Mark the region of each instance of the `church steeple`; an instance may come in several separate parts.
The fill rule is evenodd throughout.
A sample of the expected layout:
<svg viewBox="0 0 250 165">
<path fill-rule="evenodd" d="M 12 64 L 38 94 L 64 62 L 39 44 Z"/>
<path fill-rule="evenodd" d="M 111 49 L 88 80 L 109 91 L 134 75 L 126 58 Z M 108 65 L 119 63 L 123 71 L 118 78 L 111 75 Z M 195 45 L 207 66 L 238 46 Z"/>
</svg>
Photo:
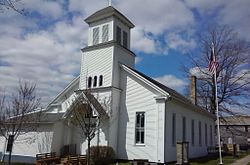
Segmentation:
<svg viewBox="0 0 250 165">
<path fill-rule="evenodd" d="M 88 46 L 82 49 L 83 54 L 82 57 L 81 69 L 80 84 L 80 89 L 83 89 L 87 87 L 91 88 L 95 88 L 112 87 L 119 88 L 120 68 L 120 64 L 124 64 L 132 68 L 134 67 L 135 61 L 135 57 L 134 53 L 130 49 L 130 31 L 135 25 L 127 18 L 112 6 L 109 6 L 96 12 L 85 19 L 85 22 L 89 24 L 88 41 Z"/>
<path fill-rule="evenodd" d="M 87 18 L 86 17 L 85 22 L 89 24 L 88 46 L 91 46 L 111 41 L 115 41 L 119 44 L 128 49 L 130 49 L 130 29 L 134 27 L 134 24 L 127 18 L 112 6 L 109 6 L 96 12 Z"/>
</svg>

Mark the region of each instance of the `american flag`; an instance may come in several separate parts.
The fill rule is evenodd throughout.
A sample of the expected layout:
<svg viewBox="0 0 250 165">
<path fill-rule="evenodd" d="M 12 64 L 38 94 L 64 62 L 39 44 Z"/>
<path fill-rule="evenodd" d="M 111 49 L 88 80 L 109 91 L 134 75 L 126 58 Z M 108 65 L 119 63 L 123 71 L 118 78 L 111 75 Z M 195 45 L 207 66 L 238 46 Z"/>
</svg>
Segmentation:
<svg viewBox="0 0 250 165">
<path fill-rule="evenodd" d="M 216 60 L 216 58 L 214 50 L 214 45 L 212 44 L 211 56 L 210 57 L 209 66 L 208 67 L 210 72 L 214 74 L 215 74 L 216 71 L 219 64 L 218 63 Z"/>
</svg>

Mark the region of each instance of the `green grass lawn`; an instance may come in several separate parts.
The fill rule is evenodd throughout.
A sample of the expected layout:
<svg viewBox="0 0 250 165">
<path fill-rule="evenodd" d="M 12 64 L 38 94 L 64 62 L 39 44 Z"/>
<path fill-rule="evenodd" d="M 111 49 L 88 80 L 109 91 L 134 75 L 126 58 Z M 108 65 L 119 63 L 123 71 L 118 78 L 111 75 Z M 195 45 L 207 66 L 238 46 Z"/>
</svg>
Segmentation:
<svg viewBox="0 0 250 165">
<path fill-rule="evenodd" d="M 191 160 L 190 161 L 190 165 L 214 165 L 219 164 L 219 159 L 217 155 L 212 155 L 214 156 L 208 156 L 204 157 Z M 231 155 L 223 155 L 223 165 L 228 165 L 232 163 L 238 159 L 242 158 L 248 155 L 245 153 L 241 153 L 237 155 L 239 156 L 238 157 L 234 157 Z M 175 163 L 171 163 L 168 165 L 175 165 Z"/>
<path fill-rule="evenodd" d="M 190 165 L 214 165 L 219 164 L 219 160 L 217 155 L 211 155 L 213 156 L 208 156 L 204 157 L 191 160 L 190 161 Z M 239 152 L 238 157 L 234 157 L 231 155 L 223 155 L 223 165 L 228 165 L 232 163 L 238 159 L 242 158 L 248 155 L 247 153 L 240 153 Z M 130 165 L 131 163 L 124 161 L 126 162 L 120 162 L 119 165 Z M 29 165 L 31 164 L 17 163 L 12 163 L 12 165 Z M 175 165 L 175 163 L 170 163 L 167 165 Z M 2 165 L 1 162 L 0 165 Z M 249 165 L 250 165 L 250 163 L 248 164 Z M 116 164 L 111 164 L 114 165 Z"/>
<path fill-rule="evenodd" d="M 191 160 L 191 165 L 198 165 L 202 164 L 207 165 L 214 165 L 219 163 L 219 157 L 216 155 L 212 156 L 209 156 L 197 159 Z M 238 159 L 242 158 L 248 155 L 245 153 L 239 153 L 237 157 L 235 157 L 231 155 L 227 154 L 228 155 L 223 155 L 222 160 L 224 165 L 228 165 L 232 163 Z"/>
</svg>

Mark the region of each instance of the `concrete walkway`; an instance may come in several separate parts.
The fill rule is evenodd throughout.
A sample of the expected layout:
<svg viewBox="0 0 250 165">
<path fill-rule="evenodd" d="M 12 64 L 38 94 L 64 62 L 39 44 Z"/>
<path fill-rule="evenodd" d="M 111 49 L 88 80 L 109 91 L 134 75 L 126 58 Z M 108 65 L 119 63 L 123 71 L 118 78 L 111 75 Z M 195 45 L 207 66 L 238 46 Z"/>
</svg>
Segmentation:
<svg viewBox="0 0 250 165">
<path fill-rule="evenodd" d="M 230 165 L 247 165 L 250 161 L 250 155 L 249 155 L 245 157 L 241 159 L 240 159 Z"/>
</svg>

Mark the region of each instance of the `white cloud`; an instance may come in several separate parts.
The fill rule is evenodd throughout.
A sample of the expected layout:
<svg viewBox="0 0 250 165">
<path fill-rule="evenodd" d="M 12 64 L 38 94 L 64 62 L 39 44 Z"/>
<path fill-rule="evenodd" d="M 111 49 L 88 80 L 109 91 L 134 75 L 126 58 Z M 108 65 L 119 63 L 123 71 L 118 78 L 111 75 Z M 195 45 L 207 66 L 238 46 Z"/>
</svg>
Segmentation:
<svg viewBox="0 0 250 165">
<path fill-rule="evenodd" d="M 75 0 L 69 1 L 69 7 L 65 6 L 64 1 L 23 0 L 23 7 L 32 12 L 35 11 L 41 15 L 39 18 L 26 16 L 22 16 L 15 12 L 8 10 L 0 14 L 0 81 L 1 87 L 13 88 L 17 86 L 18 78 L 24 78 L 37 82 L 38 94 L 42 96 L 44 102 L 48 102 L 73 79 L 75 75 L 79 74 L 81 53 L 80 48 L 86 46 L 88 25 L 82 21 L 92 13 L 108 5 L 108 1 L 90 0 Z M 193 34 L 184 37 L 181 33 L 188 33 L 194 29 L 196 24 L 194 16 L 190 8 L 195 8 L 202 12 L 222 6 L 219 18 L 226 23 L 231 22 L 246 34 L 250 34 L 248 26 L 249 22 L 248 1 L 228 1 L 224 2 L 215 0 L 211 2 L 203 1 L 193 1 L 159 0 L 153 2 L 152 0 L 139 0 L 135 1 L 131 0 L 114 0 L 114 6 L 127 16 L 136 26 L 132 31 L 132 41 L 131 46 L 136 51 L 151 54 L 167 54 L 169 49 L 178 49 L 184 52 L 189 48 L 194 48 L 196 45 L 192 38 Z M 182 92 L 185 81 L 171 75 L 155 78 L 168 86 Z M 142 56 L 136 58 L 136 63 L 141 62 Z M 239 10 L 235 11 L 233 6 L 236 6 Z M 159 42 L 160 38 L 164 40 Z M 48 22 L 46 25 L 43 21 Z"/>
<path fill-rule="evenodd" d="M 238 31 L 241 36 L 249 40 L 250 40 L 250 27 L 249 29 L 250 23 L 250 9 L 249 11 L 250 1 L 248 0 L 228 0 L 224 1 L 220 0 L 210 0 L 208 1 L 204 0 L 198 1 L 200 0 L 185 0 L 184 2 L 191 8 L 198 10 L 202 17 L 215 17 L 218 24 L 227 24 L 233 27 Z"/>
<path fill-rule="evenodd" d="M 131 45 L 132 49 L 136 50 L 137 51 L 142 51 L 146 53 L 155 53 L 157 48 L 156 49 L 156 44 L 154 40 L 149 38 L 149 37 L 146 36 L 143 30 L 139 27 L 135 27 L 131 32 L 132 34 L 132 38 Z"/>
<path fill-rule="evenodd" d="M 196 41 L 195 43 L 194 39 L 187 39 L 183 38 L 180 34 L 174 33 L 170 33 L 166 35 L 165 39 L 169 47 L 169 48 L 179 50 L 183 53 L 187 53 L 190 50 L 194 49 L 196 46 Z"/>
<path fill-rule="evenodd" d="M 239 32 L 240 36 L 250 40 L 250 30 L 249 25 L 250 27 L 250 9 L 249 11 L 250 1 L 248 0 L 242 0 L 238 1 L 230 0 L 230 2 L 225 4 L 225 7 L 222 9 L 221 14 L 218 19 L 222 21 L 222 23 L 231 25 L 233 27 Z"/>
<path fill-rule="evenodd" d="M 135 59 L 135 64 L 141 63 L 140 62 L 144 59 L 142 57 L 136 56 Z"/>
<path fill-rule="evenodd" d="M 169 87 L 181 93 L 183 93 L 186 86 L 187 86 L 187 82 L 182 79 L 180 79 L 176 77 L 173 75 L 164 75 L 164 76 L 153 78 L 156 80 L 168 87 Z"/>
<path fill-rule="evenodd" d="M 211 78 L 212 73 L 207 69 L 209 68 L 194 67 L 192 68 L 190 68 L 189 73 L 192 75 L 197 77 L 198 78 Z"/>
<path fill-rule="evenodd" d="M 98 10 L 99 10 L 107 6 L 108 6 L 108 1 L 104 0 L 103 1 L 97 0 L 90 0 L 92 1 L 86 0 L 72 0 L 70 1 L 69 2 L 69 10 L 72 11 L 80 12 L 81 13 L 85 16 L 90 16 L 88 15 L 92 14 Z"/>
<path fill-rule="evenodd" d="M 21 28 L 22 21 L 20 21 L 20 26 L 15 33 L 3 33 L 8 31 L 8 24 L 0 30 L 3 32 L 0 38 L 0 64 L 0 83 L 2 88 L 6 88 L 6 90 L 13 92 L 13 90 L 17 85 L 19 79 L 26 79 L 37 83 L 37 94 L 42 97 L 43 106 L 54 98 L 58 92 L 64 88 L 75 76 L 79 74 L 81 54 L 80 48 L 85 46 L 87 39 L 87 27 L 83 22 L 81 17 L 74 17 L 70 23 L 67 23 L 67 20 L 58 22 L 47 31 L 41 30 L 28 32 L 24 34 L 22 33 L 26 30 Z"/>
<path fill-rule="evenodd" d="M 140 25 L 147 32 L 151 32 L 155 34 L 162 34 L 164 31 L 169 30 L 175 28 L 181 29 L 185 29 L 188 26 L 193 25 L 194 21 L 194 18 L 192 13 L 183 2 L 174 0 L 157 0 L 157 2 L 150 0 L 136 0 L 138 1 L 130 0 L 122 0 L 118 2 L 117 3 L 117 8 L 121 10 L 127 16 L 137 25 Z"/>
<path fill-rule="evenodd" d="M 191 8 L 197 9 L 201 14 L 204 14 L 212 12 L 212 10 L 217 9 L 218 7 L 222 7 L 226 4 L 224 3 L 228 3 L 228 1 L 214 0 L 205 1 L 201 0 L 202 1 L 198 0 L 199 1 L 195 0 L 184 0 L 184 1 L 187 5 L 188 6 Z"/>
<path fill-rule="evenodd" d="M 63 15 L 63 9 L 61 3 L 60 5 L 60 1 L 52 1 L 36 0 L 37 1 L 31 0 L 23 0 L 22 2 L 24 5 L 26 10 L 30 11 L 28 12 L 33 12 L 35 11 L 42 15 L 43 16 L 55 18 L 59 18 L 58 17 Z"/>
</svg>

